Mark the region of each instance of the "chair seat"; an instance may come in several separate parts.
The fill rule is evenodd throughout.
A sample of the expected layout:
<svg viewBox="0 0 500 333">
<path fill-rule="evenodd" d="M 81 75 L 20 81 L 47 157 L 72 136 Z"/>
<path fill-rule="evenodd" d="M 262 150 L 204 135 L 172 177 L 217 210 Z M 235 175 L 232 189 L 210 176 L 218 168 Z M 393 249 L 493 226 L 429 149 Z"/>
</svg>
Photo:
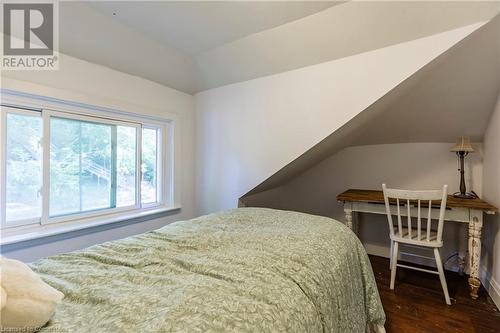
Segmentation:
<svg viewBox="0 0 500 333">
<path fill-rule="evenodd" d="M 402 233 L 399 233 L 398 227 L 396 226 L 394 227 L 395 233 L 391 239 L 398 242 L 426 246 L 434 247 L 438 247 L 442 246 L 442 242 L 437 242 L 437 232 L 430 230 L 429 240 L 427 240 L 427 232 L 424 230 L 421 231 L 420 239 L 416 228 L 411 228 L 411 239 L 409 236 L 409 227 L 402 227 Z"/>
</svg>

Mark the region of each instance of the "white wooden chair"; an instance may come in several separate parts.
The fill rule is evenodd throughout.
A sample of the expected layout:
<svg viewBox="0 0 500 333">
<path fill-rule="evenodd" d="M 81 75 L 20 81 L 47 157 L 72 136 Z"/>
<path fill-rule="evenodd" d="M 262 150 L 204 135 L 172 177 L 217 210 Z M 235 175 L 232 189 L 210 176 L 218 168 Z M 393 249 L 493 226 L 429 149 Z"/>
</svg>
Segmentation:
<svg viewBox="0 0 500 333">
<path fill-rule="evenodd" d="M 386 209 L 389 224 L 391 244 L 391 273 L 390 290 L 394 289 L 397 266 L 435 274 L 439 275 L 445 298 L 446 304 L 451 305 L 442 262 L 439 251 L 443 244 L 442 238 L 447 197 L 447 184 L 441 190 L 425 191 L 412 191 L 396 189 L 388 189 L 385 184 L 382 184 Z M 410 266 L 397 263 L 399 247 L 399 243 L 419 247 L 432 248 L 434 252 L 434 256 L 436 261 L 437 271 L 429 270 Z M 437 223 L 437 229 L 432 230 L 432 201 L 440 200 L 440 208 L 439 217 Z M 429 207 L 423 224 L 422 222 L 422 213 L 423 209 L 422 204 Z M 397 216 L 397 225 L 393 224 L 392 214 Z M 412 224 L 412 213 L 417 216 L 415 224 Z M 406 216 L 406 225 L 404 224 L 402 216 Z M 391 207 L 390 202 L 397 205 Z"/>
</svg>

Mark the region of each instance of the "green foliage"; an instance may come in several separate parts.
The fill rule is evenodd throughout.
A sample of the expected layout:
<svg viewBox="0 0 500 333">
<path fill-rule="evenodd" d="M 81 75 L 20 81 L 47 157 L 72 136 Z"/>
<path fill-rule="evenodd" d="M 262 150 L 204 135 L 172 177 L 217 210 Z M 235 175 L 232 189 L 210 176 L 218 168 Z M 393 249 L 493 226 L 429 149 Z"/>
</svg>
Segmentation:
<svg viewBox="0 0 500 333">
<path fill-rule="evenodd" d="M 112 169 L 116 168 L 118 195 L 125 200 L 135 199 L 136 160 L 136 129 L 132 127 L 110 125 L 60 118 L 51 118 L 50 157 L 50 196 L 51 212 L 73 212 L 82 210 L 82 202 L 92 207 L 102 207 L 109 206 L 111 202 L 111 179 Z M 42 134 L 42 118 L 16 114 L 7 114 L 7 188 L 8 202 L 14 204 L 37 205 L 38 190 L 41 186 L 41 149 L 39 141 Z M 148 192 L 156 186 L 157 130 L 143 129 L 142 161 L 143 185 L 145 181 Z M 116 161 L 113 161 L 112 141 L 116 139 Z"/>
</svg>

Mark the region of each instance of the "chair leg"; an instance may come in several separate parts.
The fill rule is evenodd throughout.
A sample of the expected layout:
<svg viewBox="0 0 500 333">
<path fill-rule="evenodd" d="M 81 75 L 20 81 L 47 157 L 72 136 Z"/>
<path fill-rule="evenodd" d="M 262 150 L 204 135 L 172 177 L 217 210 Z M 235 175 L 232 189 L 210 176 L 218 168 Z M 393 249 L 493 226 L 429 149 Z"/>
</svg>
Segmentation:
<svg viewBox="0 0 500 333">
<path fill-rule="evenodd" d="M 434 248 L 434 252 L 436 261 L 437 268 L 439 273 L 439 276 L 443 290 L 446 302 L 447 305 L 451 305 L 451 303 L 449 295 L 446 281 L 445 277 L 444 270 L 440 255 L 439 250 L 438 248 Z"/>
<path fill-rule="evenodd" d="M 392 270 L 392 266 L 393 254 L 393 250 L 394 242 L 391 238 L 390 243 L 390 258 L 389 269 Z"/>
<path fill-rule="evenodd" d="M 398 251 L 398 247 L 399 243 L 397 242 L 393 242 L 392 262 L 391 273 L 390 289 L 393 290 L 394 290 L 395 281 L 397 265 Z"/>
</svg>

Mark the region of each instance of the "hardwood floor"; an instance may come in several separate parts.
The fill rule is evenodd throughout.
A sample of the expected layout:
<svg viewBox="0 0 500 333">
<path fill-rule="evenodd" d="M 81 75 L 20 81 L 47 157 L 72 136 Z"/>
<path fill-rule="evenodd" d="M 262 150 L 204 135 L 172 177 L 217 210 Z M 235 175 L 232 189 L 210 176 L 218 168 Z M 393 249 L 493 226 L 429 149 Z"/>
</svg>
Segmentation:
<svg viewBox="0 0 500 333">
<path fill-rule="evenodd" d="M 386 333 L 446 333 L 451 332 L 470 333 L 500 333 L 500 313 L 493 302 L 484 289 L 480 289 L 480 298 L 474 302 L 469 296 L 469 291 L 466 283 L 467 277 L 451 272 L 446 272 L 446 276 L 450 295 L 454 299 L 451 306 L 446 306 L 439 279 L 437 275 L 423 273 L 398 267 L 395 291 L 389 290 L 390 273 L 388 259 L 374 256 L 370 256 L 370 258 L 381 298 L 387 318 L 386 325 Z"/>
</svg>

